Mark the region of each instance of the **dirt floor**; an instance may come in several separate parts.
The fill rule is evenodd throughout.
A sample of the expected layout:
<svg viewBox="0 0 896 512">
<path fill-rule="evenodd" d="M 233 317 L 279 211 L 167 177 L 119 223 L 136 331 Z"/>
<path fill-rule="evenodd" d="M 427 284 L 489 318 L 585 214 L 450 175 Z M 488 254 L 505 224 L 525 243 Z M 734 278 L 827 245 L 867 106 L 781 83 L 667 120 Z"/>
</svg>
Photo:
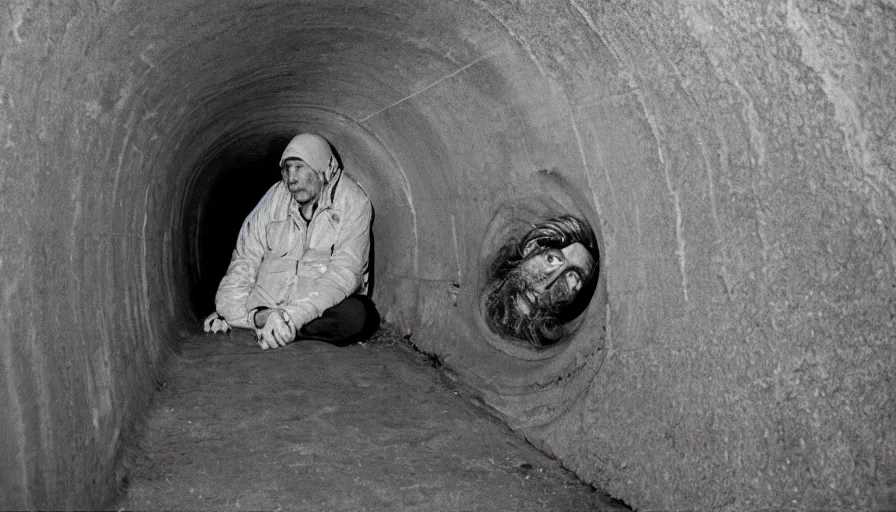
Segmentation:
<svg viewBox="0 0 896 512">
<path fill-rule="evenodd" d="M 371 341 L 341 349 L 317 342 L 300 342 L 277 350 L 261 351 L 248 331 L 227 335 L 190 334 L 182 346 L 168 380 L 160 389 L 129 470 L 127 492 L 109 505 L 111 510 L 190 510 L 437 511 L 617 511 L 630 510 L 583 483 L 469 399 L 463 388 L 448 378 L 435 358 L 420 353 L 407 341 L 384 327 Z"/>
</svg>

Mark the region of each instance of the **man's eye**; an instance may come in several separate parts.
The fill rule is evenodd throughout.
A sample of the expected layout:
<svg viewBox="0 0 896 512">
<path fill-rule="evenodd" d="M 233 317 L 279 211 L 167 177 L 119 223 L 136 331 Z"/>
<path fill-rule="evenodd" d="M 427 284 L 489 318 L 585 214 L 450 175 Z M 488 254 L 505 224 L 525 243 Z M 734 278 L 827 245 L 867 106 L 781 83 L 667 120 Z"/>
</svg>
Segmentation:
<svg viewBox="0 0 896 512">
<path fill-rule="evenodd" d="M 551 266 L 556 266 L 561 264 L 562 263 L 561 259 L 556 256 L 552 254 L 547 254 L 546 257 L 546 262 Z"/>
</svg>

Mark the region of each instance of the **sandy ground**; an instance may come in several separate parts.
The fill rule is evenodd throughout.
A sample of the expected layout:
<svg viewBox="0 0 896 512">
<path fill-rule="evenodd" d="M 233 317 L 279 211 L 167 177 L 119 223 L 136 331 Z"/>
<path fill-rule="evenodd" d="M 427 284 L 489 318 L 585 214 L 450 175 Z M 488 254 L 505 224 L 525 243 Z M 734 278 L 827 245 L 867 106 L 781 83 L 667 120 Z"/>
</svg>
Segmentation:
<svg viewBox="0 0 896 512">
<path fill-rule="evenodd" d="M 369 342 L 341 349 L 317 342 L 301 342 L 276 350 L 260 351 L 249 332 L 212 336 L 197 332 L 186 337 L 167 382 L 161 385 L 129 469 L 127 493 L 109 504 L 113 510 L 186 510 L 439 511 L 619 511 L 628 509 L 585 484 L 470 400 L 463 388 L 448 378 L 435 359 L 415 351 L 410 344 L 385 328 Z"/>
</svg>

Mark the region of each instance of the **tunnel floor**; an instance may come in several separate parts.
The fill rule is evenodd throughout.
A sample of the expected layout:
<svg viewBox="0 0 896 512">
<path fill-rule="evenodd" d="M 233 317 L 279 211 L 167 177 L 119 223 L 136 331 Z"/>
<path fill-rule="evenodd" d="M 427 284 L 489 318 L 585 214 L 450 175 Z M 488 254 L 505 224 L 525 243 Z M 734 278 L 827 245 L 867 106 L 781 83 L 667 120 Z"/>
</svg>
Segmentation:
<svg viewBox="0 0 896 512">
<path fill-rule="evenodd" d="M 410 344 L 385 326 L 368 342 L 343 349 L 316 342 L 301 342 L 273 351 L 260 351 L 247 330 L 226 336 L 189 332 L 143 427 L 129 461 L 127 492 L 112 502 L 108 509 L 275 510 L 415 510 L 620 511 L 629 509 L 580 480 L 475 404 L 463 388 L 439 369 L 437 360 L 415 351 Z"/>
</svg>

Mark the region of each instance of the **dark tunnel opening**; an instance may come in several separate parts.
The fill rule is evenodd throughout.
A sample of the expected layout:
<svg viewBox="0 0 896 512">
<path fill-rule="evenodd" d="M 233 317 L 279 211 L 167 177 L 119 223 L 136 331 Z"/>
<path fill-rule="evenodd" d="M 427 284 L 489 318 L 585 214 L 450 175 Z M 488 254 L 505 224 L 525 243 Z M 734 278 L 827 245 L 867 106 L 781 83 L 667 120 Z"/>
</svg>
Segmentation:
<svg viewBox="0 0 896 512">
<path fill-rule="evenodd" d="M 186 279 L 192 312 L 200 319 L 215 309 L 214 299 L 219 281 L 226 272 L 242 223 L 268 189 L 281 178 L 278 164 L 283 148 L 291 135 L 277 135 L 267 137 L 254 137 L 233 143 L 221 149 L 214 155 L 198 164 L 194 172 L 197 177 L 195 192 L 186 207 L 184 231 L 187 237 L 185 244 L 189 274 Z"/>
</svg>

